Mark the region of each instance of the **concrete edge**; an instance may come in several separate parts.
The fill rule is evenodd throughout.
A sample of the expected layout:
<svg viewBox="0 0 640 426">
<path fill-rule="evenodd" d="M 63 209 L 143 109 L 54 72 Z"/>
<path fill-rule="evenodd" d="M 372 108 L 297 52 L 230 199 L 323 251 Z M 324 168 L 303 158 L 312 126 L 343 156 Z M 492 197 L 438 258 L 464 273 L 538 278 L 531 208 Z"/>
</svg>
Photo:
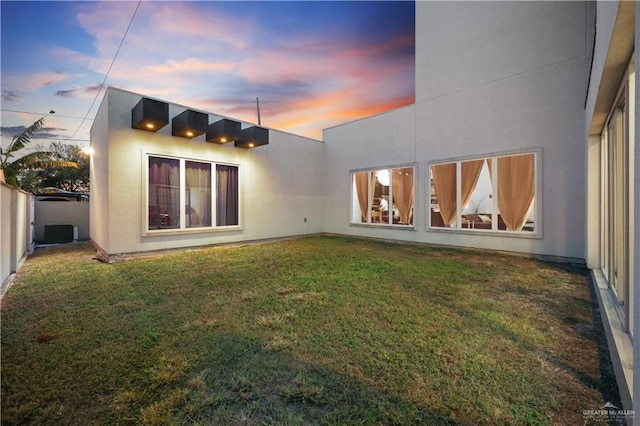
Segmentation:
<svg viewBox="0 0 640 426">
<path fill-rule="evenodd" d="M 322 236 L 322 233 L 315 233 L 313 234 L 308 234 L 269 238 L 253 240 L 248 240 L 232 242 L 219 243 L 163 249 L 144 251 L 110 254 L 103 249 L 93 240 L 89 240 L 96 251 L 95 259 L 105 263 L 112 263 L 123 262 L 132 259 L 151 257 L 167 254 L 172 254 L 210 248 L 221 247 L 242 247 L 251 245 L 266 244 L 274 242 L 293 240 L 307 237 Z"/>
<path fill-rule="evenodd" d="M 630 335 L 625 331 L 617 311 L 617 305 L 603 272 L 599 269 L 591 270 L 592 283 L 600 308 L 602 321 L 618 387 L 624 410 L 632 410 L 633 378 L 633 349 Z"/>
</svg>

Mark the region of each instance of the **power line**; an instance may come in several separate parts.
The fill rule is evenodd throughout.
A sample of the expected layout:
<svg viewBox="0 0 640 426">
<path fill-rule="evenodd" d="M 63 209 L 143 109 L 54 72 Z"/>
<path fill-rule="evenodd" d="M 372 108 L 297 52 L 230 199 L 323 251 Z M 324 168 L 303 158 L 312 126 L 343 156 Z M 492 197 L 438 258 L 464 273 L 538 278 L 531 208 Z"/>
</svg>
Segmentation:
<svg viewBox="0 0 640 426">
<path fill-rule="evenodd" d="M 42 113 L 25 111 L 9 109 L 4 109 L 3 107 L 0 111 L 7 112 L 12 112 L 26 114 L 34 115 L 38 115 L 42 116 L 47 115 L 46 113 Z M 56 117 L 68 118 L 75 119 L 86 119 L 86 117 L 82 118 L 84 117 L 69 116 L 56 114 Z"/>
<path fill-rule="evenodd" d="M 110 72 L 129 31 L 137 12 L 142 0 L 139 0 L 134 11 L 127 27 L 116 52 L 110 65 L 100 86 L 96 92 L 96 94 L 89 108 L 82 121 L 76 130 L 69 139 L 71 139 L 75 136 L 82 126 L 86 120 L 98 97 L 101 91 L 104 86 Z"/>
</svg>

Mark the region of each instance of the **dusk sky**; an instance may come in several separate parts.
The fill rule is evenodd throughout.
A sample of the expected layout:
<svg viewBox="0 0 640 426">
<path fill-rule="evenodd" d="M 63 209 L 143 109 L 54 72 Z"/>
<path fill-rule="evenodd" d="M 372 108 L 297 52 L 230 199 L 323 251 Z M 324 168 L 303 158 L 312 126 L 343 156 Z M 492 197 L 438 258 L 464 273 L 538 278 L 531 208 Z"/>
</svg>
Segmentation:
<svg viewBox="0 0 640 426">
<path fill-rule="evenodd" d="M 57 141 L 88 146 L 90 128 L 106 87 L 112 86 L 253 123 L 257 122 L 255 98 L 259 96 L 262 125 L 317 139 L 322 139 L 322 129 L 406 105 L 414 101 L 414 54 L 415 6 L 413 1 L 306 2 L 184 1 L 100 2 L 57 2 L 1 1 L 1 28 L 2 146 L 6 146 L 12 136 L 50 110 L 57 112 L 47 117 L 44 128 L 33 143 Z M 135 11 L 135 17 L 102 89 L 98 92 Z"/>
</svg>

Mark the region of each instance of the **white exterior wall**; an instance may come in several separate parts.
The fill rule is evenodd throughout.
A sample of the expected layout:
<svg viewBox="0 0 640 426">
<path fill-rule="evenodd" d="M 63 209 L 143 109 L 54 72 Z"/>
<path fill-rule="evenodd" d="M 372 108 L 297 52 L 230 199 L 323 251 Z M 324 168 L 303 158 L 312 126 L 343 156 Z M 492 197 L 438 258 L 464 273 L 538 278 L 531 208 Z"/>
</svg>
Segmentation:
<svg viewBox="0 0 640 426">
<path fill-rule="evenodd" d="M 375 226 L 350 225 L 352 198 L 352 190 L 351 171 L 364 168 L 369 169 L 405 165 L 415 165 L 416 159 L 415 128 L 415 106 L 411 105 L 403 108 L 340 126 L 324 130 L 324 137 L 326 145 L 326 170 L 322 177 L 327 187 L 326 204 L 325 231 L 331 233 L 415 241 L 419 236 L 417 231 L 408 227 L 403 229 Z M 415 207 L 420 207 L 424 200 L 424 196 L 416 191 Z M 414 213 L 414 219 L 424 217 L 424 213 L 419 210 Z M 423 169 L 417 168 L 418 179 L 422 179 Z"/>
<path fill-rule="evenodd" d="M 33 219 L 31 216 L 31 205 L 32 195 L 22 191 L 15 191 L 15 232 L 15 253 L 16 265 L 25 259 L 31 248 L 31 243 L 30 238 L 31 230 L 30 223 Z"/>
<path fill-rule="evenodd" d="M 576 2 L 468 2 L 416 2 L 416 105 L 326 130 L 324 136 L 327 147 L 327 187 L 339 190 L 340 194 L 330 194 L 325 230 L 330 232 L 471 247 L 477 247 L 578 258 L 585 258 L 585 177 L 586 169 L 584 111 L 585 89 L 585 4 Z M 427 230 L 428 162 L 476 156 L 480 157 L 512 151 L 541 151 L 542 170 L 541 183 L 536 199 L 541 208 L 542 238 L 533 238 Z M 350 170 L 409 163 L 417 164 L 417 182 L 414 205 L 414 230 L 386 229 L 349 225 Z"/>
<path fill-rule="evenodd" d="M 32 232 L 30 224 L 33 219 L 32 214 L 33 196 L 21 190 L 0 182 L 0 296 L 4 295 L 11 280 L 12 274 L 16 272 L 30 253 L 32 249 Z"/>
<path fill-rule="evenodd" d="M 103 206 L 92 205 L 92 240 L 108 254 L 115 254 L 301 235 L 322 232 L 324 183 L 320 177 L 324 168 L 323 155 L 324 143 L 270 129 L 270 144 L 249 150 L 234 147 L 233 143 L 222 145 L 206 142 L 204 135 L 191 139 L 171 136 L 171 123 L 155 133 L 131 129 L 131 111 L 142 96 L 111 88 L 106 96 L 107 110 L 101 108 L 96 123 L 95 149 L 94 173 L 101 175 L 108 169 L 108 185 L 101 184 L 95 193 L 92 179 L 91 201 L 100 200 Z M 146 154 L 163 155 L 191 159 L 235 164 L 239 166 L 240 186 L 240 216 L 241 230 L 222 230 L 175 232 L 168 234 L 145 235 L 144 222 L 147 211 L 145 200 L 146 188 Z M 187 108 L 169 103 L 169 120 Z M 102 130 L 104 115 L 108 115 L 107 131 Z M 209 122 L 214 122 L 223 117 L 210 115 Z M 250 126 L 244 122 L 243 128 Z"/>
<path fill-rule="evenodd" d="M 91 144 L 90 169 L 90 219 L 89 224 L 91 241 L 106 252 L 109 252 L 109 242 L 108 238 L 109 226 L 108 218 L 109 216 L 109 198 L 108 194 L 109 182 L 109 142 L 108 119 L 109 121 L 108 106 L 112 90 L 107 90 L 96 115 L 93 122 L 90 133 Z"/>
<path fill-rule="evenodd" d="M 11 254 L 12 248 L 11 239 L 13 215 L 12 203 L 13 191 L 11 187 L 3 183 L 0 183 L 0 284 L 3 284 L 13 271 L 11 263 Z"/>
</svg>

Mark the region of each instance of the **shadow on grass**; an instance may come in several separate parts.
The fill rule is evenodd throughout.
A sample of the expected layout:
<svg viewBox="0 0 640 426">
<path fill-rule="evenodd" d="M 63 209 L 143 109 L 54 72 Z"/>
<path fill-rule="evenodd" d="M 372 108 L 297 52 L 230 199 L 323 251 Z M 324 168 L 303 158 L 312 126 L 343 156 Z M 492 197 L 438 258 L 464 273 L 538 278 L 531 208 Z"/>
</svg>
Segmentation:
<svg viewBox="0 0 640 426">
<path fill-rule="evenodd" d="M 462 286 L 451 285 L 444 297 L 431 297 L 430 301 L 458 314 L 464 323 L 473 323 L 477 330 L 485 329 L 487 334 L 494 337 L 492 345 L 500 345 L 500 339 L 511 342 L 518 347 L 518 351 L 530 360 L 537 358 L 545 362 L 533 361 L 530 367 L 548 364 L 548 371 L 568 374 L 587 387 L 596 390 L 601 396 L 601 405 L 592 407 L 575 407 L 576 412 L 585 409 L 601 409 L 607 401 L 618 407 L 622 406 L 598 305 L 588 268 L 579 264 L 561 263 L 542 261 L 545 269 L 580 277 L 581 283 L 570 281 L 563 283 L 565 289 L 555 293 L 553 282 L 543 288 L 538 289 L 529 285 L 521 285 L 516 281 L 485 288 L 482 293 L 470 293 Z M 480 301 L 502 301 L 503 294 L 507 300 L 511 296 L 527 299 L 532 298 L 545 319 L 535 325 L 535 331 L 541 334 L 541 338 L 527 334 L 526 328 L 520 329 L 513 324 L 518 321 L 519 315 L 501 315 L 503 311 L 499 303 L 489 304 L 480 308 L 459 303 L 466 297 L 476 298 Z M 597 360 L 580 359 L 576 356 L 582 346 L 592 345 L 597 349 Z M 569 338 L 561 344 L 568 345 L 556 353 L 555 349 L 548 348 L 545 340 L 550 334 L 554 340 Z M 569 325 L 572 331 L 553 331 L 546 335 L 546 327 L 558 328 L 553 322 Z M 568 393 L 572 392 L 570 385 L 562 383 Z M 533 319 L 523 315 L 529 326 Z M 575 312 L 577 316 L 572 316 L 564 310 Z M 503 322 L 506 317 L 512 322 Z M 586 292 L 582 285 L 589 287 Z M 541 375 L 547 373 L 539 371 Z"/>
<path fill-rule="evenodd" d="M 603 405 L 608 402 L 618 407 L 622 407 L 622 404 L 608 345 L 593 281 L 590 271 L 584 265 L 569 263 L 544 262 L 548 267 L 561 271 L 583 276 L 589 290 L 589 300 L 580 299 L 576 302 L 588 305 L 591 314 L 590 323 L 572 320 L 573 318 L 565 319 L 565 323 L 572 325 L 578 334 L 594 342 L 597 348 L 599 364 L 599 379 L 595 380 L 589 376 L 568 366 L 564 367 L 571 371 L 586 384 L 598 390 L 602 397 Z M 597 410 L 602 407 L 593 407 Z"/>
<path fill-rule="evenodd" d="M 420 424 L 457 424 L 450 416 L 413 403 L 399 396 L 386 394 L 345 374 L 341 374 L 321 366 L 300 362 L 288 350 L 274 350 L 255 339 L 239 334 L 222 334 L 187 350 L 191 353 L 197 352 L 198 360 L 188 372 L 173 383 L 157 388 L 154 401 L 141 409 L 138 420 L 146 424 L 180 423 L 213 424 L 373 424 L 397 425 Z M 121 407 L 121 420 L 137 417 L 135 410 L 141 400 L 128 407 Z"/>
</svg>

